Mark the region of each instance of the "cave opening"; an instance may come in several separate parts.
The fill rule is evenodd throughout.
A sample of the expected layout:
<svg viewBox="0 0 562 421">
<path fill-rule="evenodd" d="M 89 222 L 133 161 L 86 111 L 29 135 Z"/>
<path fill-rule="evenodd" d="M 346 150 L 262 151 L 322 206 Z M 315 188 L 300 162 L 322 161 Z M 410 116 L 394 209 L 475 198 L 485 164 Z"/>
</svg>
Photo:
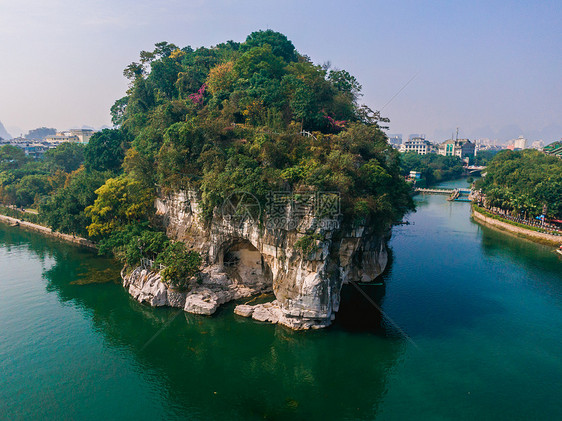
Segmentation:
<svg viewBox="0 0 562 421">
<path fill-rule="evenodd" d="M 222 266 L 229 277 L 240 284 L 251 286 L 260 285 L 272 286 L 272 272 L 259 250 L 247 240 L 241 239 L 232 242 L 224 248 L 222 255 Z"/>
</svg>

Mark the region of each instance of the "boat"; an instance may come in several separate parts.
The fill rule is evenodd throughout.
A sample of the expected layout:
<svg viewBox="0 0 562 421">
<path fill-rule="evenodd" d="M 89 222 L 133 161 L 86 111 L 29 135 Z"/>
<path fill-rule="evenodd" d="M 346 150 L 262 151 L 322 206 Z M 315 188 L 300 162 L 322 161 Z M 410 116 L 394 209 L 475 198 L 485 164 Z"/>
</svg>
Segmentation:
<svg viewBox="0 0 562 421">
<path fill-rule="evenodd" d="M 562 255 L 562 245 L 557 249 L 555 250 L 558 254 Z"/>
</svg>

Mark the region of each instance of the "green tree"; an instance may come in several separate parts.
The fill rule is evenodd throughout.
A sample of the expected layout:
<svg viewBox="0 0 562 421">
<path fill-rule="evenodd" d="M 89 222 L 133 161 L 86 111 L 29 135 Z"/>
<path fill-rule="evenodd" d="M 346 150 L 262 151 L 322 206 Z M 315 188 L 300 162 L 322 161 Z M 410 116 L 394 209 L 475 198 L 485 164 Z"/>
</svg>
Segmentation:
<svg viewBox="0 0 562 421">
<path fill-rule="evenodd" d="M 488 205 L 501 208 L 516 214 L 526 213 L 528 217 L 535 217 L 541 215 L 545 206 L 547 218 L 562 219 L 562 160 L 535 150 L 511 151 L 499 152 L 493 159 L 489 161 L 486 170 L 486 176 L 477 182 L 477 188 L 481 188 L 486 196 Z"/>
<path fill-rule="evenodd" d="M 200 270 L 202 259 L 199 253 L 192 250 L 188 250 L 185 244 L 181 242 L 169 243 L 167 248 L 158 256 L 156 263 L 165 266 L 161 273 L 165 282 L 171 286 L 179 288 L 185 287 L 190 278 L 196 275 Z"/>
<path fill-rule="evenodd" d="M 45 203 L 40 206 L 40 214 L 42 214 L 47 224 L 57 231 L 65 233 L 87 236 L 87 231 L 86 227 L 91 223 L 90 217 L 85 214 L 85 208 L 93 204 L 96 198 L 96 191 L 105 181 L 109 174 L 96 171 L 85 171 L 83 168 L 71 174 L 66 186 L 52 194 Z"/>
<path fill-rule="evenodd" d="M 44 155 L 45 163 L 50 167 L 51 171 L 55 171 L 58 169 L 62 170 L 68 173 L 75 171 L 81 166 L 84 161 L 84 145 L 76 143 L 65 142 L 57 146 L 56 148 L 48 150 Z"/>
<path fill-rule="evenodd" d="M 241 52 L 245 52 L 255 47 L 262 47 L 267 44 L 271 47 L 271 51 L 275 56 L 280 57 L 287 63 L 297 61 L 298 55 L 292 42 L 283 34 L 268 29 L 264 31 L 262 30 L 251 33 L 246 39 L 246 40 L 240 47 Z"/>
<path fill-rule="evenodd" d="M 119 170 L 123 161 L 126 147 L 125 136 L 122 130 L 110 129 L 105 129 L 100 132 L 95 133 L 91 138 L 85 149 L 84 156 L 85 161 L 84 164 L 87 170 L 104 171 L 111 171 L 115 172 Z"/>
<path fill-rule="evenodd" d="M 24 151 L 20 148 L 10 145 L 5 145 L 0 148 L 0 169 L 5 170 L 11 170 L 18 169 L 24 166 L 29 160 L 26 156 Z"/>
<path fill-rule="evenodd" d="M 47 175 L 27 175 L 22 178 L 15 186 L 16 205 L 22 207 L 26 207 L 31 205 L 40 199 L 44 195 L 48 193 L 51 189 L 50 183 Z"/>
</svg>

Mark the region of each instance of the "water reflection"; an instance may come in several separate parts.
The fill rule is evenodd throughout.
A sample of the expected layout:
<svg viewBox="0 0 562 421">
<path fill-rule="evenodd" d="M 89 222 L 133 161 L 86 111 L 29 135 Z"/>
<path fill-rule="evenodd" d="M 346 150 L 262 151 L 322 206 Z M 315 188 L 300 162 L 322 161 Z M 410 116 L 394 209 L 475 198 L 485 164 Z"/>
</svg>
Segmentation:
<svg viewBox="0 0 562 421">
<path fill-rule="evenodd" d="M 529 240 L 517 238 L 509 233 L 501 232 L 479 224 L 479 230 L 481 234 L 481 247 L 484 255 L 493 260 L 497 260 L 506 261 L 513 266 L 525 271 L 527 275 L 526 279 L 529 284 L 546 292 L 550 295 L 558 298 L 562 298 L 562 273 L 561 269 L 562 259 L 554 251 L 554 246 L 542 245 L 534 243 Z"/>
</svg>

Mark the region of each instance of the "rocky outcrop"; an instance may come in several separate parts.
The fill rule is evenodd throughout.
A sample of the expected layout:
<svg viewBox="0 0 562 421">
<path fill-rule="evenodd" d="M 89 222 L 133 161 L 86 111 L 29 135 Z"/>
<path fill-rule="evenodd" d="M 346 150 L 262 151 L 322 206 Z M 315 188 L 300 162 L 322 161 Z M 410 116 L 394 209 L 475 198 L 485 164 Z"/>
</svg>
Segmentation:
<svg viewBox="0 0 562 421">
<path fill-rule="evenodd" d="M 123 280 L 123 284 L 131 296 L 138 301 L 155 307 L 162 306 L 167 306 L 184 309 L 186 312 L 205 315 L 212 315 L 220 305 L 233 300 L 245 298 L 262 293 L 271 292 L 270 285 L 258 283 L 251 286 L 243 285 L 229 278 L 226 273 L 218 267 L 214 266 L 205 268 L 199 277 L 192 279 L 184 290 L 178 291 L 167 286 L 162 280 L 161 275 L 157 272 L 140 267 L 127 274 L 123 271 L 121 275 Z"/>
<path fill-rule="evenodd" d="M 153 305 L 166 305 L 183 308 L 187 311 L 200 314 L 213 314 L 221 303 L 270 290 L 275 294 L 275 300 L 265 304 L 237 306 L 235 311 L 238 315 L 272 323 L 278 323 L 294 329 L 304 329 L 324 327 L 330 324 L 339 308 L 341 286 L 348 281 L 371 282 L 384 271 L 388 258 L 386 244 L 388 231 L 381 227 L 361 227 L 347 230 L 339 228 L 339 218 L 316 217 L 316 212 L 297 210 L 289 204 L 283 208 L 283 218 L 272 218 L 266 211 L 259 215 L 247 215 L 243 218 L 231 218 L 217 210 L 210 222 L 202 221 L 198 195 L 193 192 L 182 191 L 160 196 L 156 203 L 157 213 L 161 218 L 169 237 L 182 242 L 202 253 L 207 266 L 198 284 L 190 283 L 187 291 L 171 293 L 161 280 L 158 274 L 138 268 L 123 278 L 125 286 L 136 300 Z"/>
</svg>

